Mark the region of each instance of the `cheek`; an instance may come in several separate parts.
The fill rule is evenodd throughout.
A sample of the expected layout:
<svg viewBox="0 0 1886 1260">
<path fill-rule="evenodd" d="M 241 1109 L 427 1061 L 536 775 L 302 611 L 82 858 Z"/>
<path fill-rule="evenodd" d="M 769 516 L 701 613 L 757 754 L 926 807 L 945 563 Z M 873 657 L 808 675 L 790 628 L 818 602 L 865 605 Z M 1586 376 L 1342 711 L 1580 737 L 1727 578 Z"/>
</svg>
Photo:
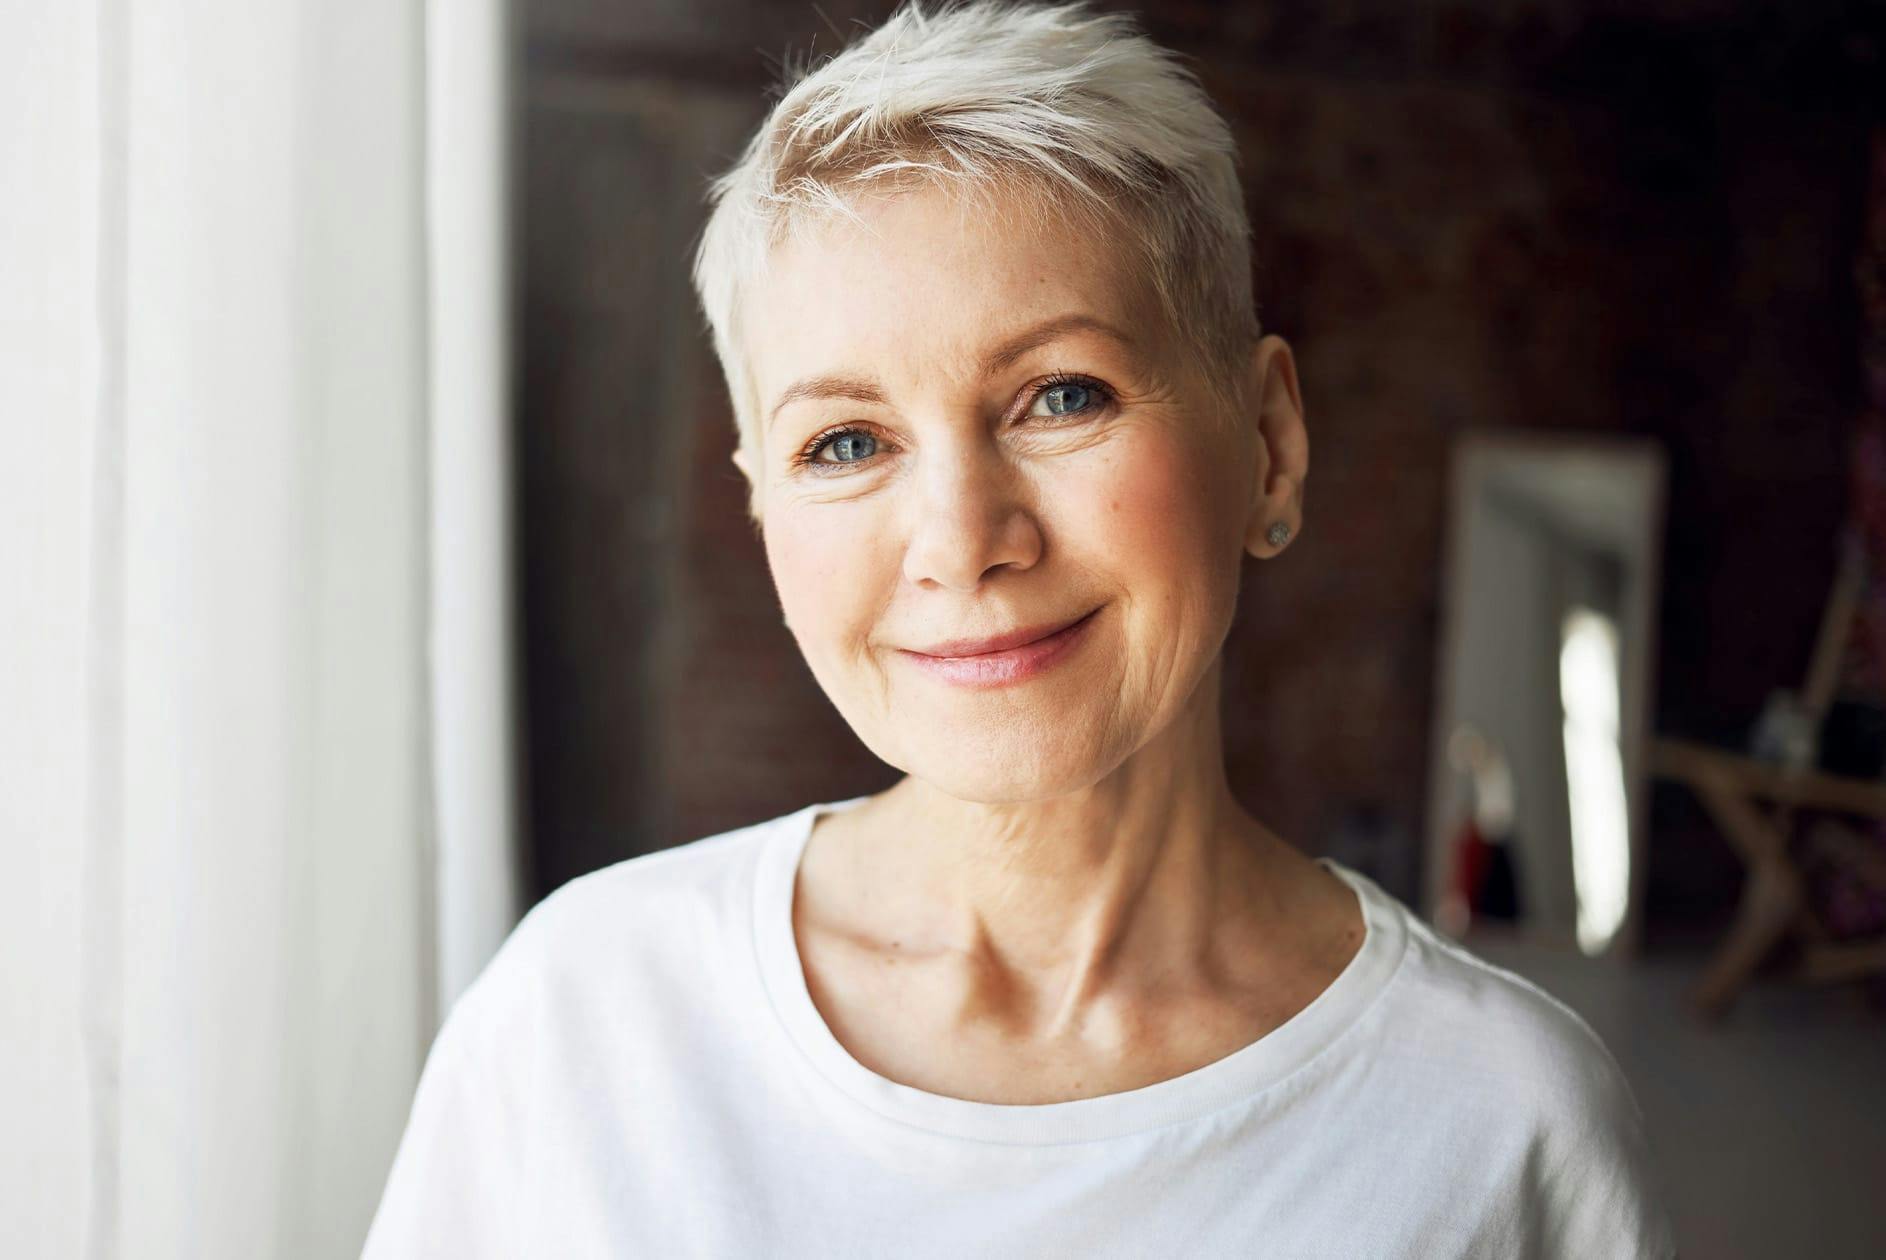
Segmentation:
<svg viewBox="0 0 1886 1260">
<path fill-rule="evenodd" d="M 881 533 L 851 518 L 851 513 L 830 510 L 797 512 L 789 508 L 768 514 L 764 534 L 767 557 L 786 622 L 809 659 L 843 651 L 850 642 L 863 639 L 870 627 L 871 610 L 882 606 L 885 557 L 876 554 L 874 541 Z"/>
<path fill-rule="evenodd" d="M 1154 588 L 1182 583 L 1192 587 L 1190 595 L 1204 594 L 1195 584 L 1228 568 L 1235 574 L 1238 544 L 1230 543 L 1228 567 L 1226 539 L 1238 536 L 1228 519 L 1223 460 L 1200 445 L 1174 441 L 1168 433 L 1149 430 L 1108 447 L 1103 464 L 1069 509 L 1079 514 L 1085 548 L 1108 558 L 1124 579 Z"/>
</svg>

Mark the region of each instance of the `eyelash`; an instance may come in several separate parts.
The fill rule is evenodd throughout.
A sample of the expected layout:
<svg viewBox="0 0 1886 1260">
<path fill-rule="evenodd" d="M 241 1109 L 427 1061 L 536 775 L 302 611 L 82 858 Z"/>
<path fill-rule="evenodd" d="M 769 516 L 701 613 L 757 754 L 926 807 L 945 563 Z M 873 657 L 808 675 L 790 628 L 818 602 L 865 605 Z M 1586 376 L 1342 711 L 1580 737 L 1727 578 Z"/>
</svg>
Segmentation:
<svg viewBox="0 0 1886 1260">
<path fill-rule="evenodd" d="M 1080 373 L 1055 373 L 1037 382 L 1022 409 L 1024 415 L 1044 393 L 1059 386 L 1078 385 L 1092 392 L 1096 399 L 1081 411 L 1053 418 L 1058 421 L 1074 421 L 1090 415 L 1112 403 L 1116 397 L 1114 391 L 1103 382 Z M 845 470 L 870 462 L 870 460 L 836 463 L 821 461 L 816 457 L 828 446 L 846 435 L 873 436 L 868 430 L 849 424 L 843 424 L 817 433 L 792 459 L 793 466 L 818 475 L 842 474 Z"/>
</svg>

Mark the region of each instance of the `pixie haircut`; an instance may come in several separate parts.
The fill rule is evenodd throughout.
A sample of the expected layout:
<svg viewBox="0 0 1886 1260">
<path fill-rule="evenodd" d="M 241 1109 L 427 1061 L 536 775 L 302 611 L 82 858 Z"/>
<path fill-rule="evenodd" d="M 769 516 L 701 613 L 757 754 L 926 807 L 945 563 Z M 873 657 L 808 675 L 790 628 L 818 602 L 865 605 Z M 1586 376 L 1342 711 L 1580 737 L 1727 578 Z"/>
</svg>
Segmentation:
<svg viewBox="0 0 1886 1260">
<path fill-rule="evenodd" d="M 760 449 L 759 404 L 742 349 L 742 292 L 764 273 L 773 250 L 797 228 L 831 217 L 856 217 L 852 201 L 862 191 L 920 183 L 945 186 L 1009 211 L 1121 235 L 1138 275 L 1149 284 L 1181 346 L 1224 399 L 1236 399 L 1242 366 L 1258 333 L 1252 290 L 1248 225 L 1230 130 L 1179 57 L 1148 39 L 1127 15 L 1093 12 L 1083 4 L 1034 5 L 984 2 L 928 8 L 914 1 L 837 54 L 795 73 L 734 166 L 710 185 L 710 211 L 692 273 L 732 398 L 739 446 L 756 460 Z"/>
</svg>

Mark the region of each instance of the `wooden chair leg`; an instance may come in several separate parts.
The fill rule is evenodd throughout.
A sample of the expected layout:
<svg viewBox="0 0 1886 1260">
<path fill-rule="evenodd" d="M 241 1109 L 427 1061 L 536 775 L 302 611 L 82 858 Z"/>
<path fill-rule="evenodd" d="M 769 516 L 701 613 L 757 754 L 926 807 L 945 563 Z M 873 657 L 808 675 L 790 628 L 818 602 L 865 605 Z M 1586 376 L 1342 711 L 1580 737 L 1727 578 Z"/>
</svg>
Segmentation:
<svg viewBox="0 0 1886 1260">
<path fill-rule="evenodd" d="M 1717 949 L 1690 999 L 1698 1016 L 1712 1020 L 1721 1018 L 1759 965 L 1791 930 L 1803 906 L 1803 889 L 1799 876 L 1786 861 L 1765 861 L 1749 868 L 1733 924 Z"/>
<path fill-rule="evenodd" d="M 1762 813 L 1731 781 L 1705 773 L 1693 783 L 1698 796 L 1745 863 L 1747 872 L 1735 919 L 1691 995 L 1692 1008 L 1702 1019 L 1721 1019 L 1758 966 L 1790 932 L 1806 903 L 1803 882 L 1787 850 L 1785 833 Z"/>
</svg>

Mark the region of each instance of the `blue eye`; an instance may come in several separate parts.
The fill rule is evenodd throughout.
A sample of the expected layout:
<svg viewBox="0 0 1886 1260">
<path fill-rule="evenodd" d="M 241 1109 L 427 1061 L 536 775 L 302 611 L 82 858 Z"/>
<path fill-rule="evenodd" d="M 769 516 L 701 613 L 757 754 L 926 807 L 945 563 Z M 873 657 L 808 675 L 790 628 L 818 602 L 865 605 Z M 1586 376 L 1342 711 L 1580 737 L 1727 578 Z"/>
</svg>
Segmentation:
<svg viewBox="0 0 1886 1260">
<path fill-rule="evenodd" d="M 1084 385 L 1076 383 L 1062 383 L 1050 387 L 1042 392 L 1038 399 L 1039 403 L 1046 408 L 1046 415 L 1066 415 L 1077 414 L 1092 405 L 1094 391 Z"/>
<path fill-rule="evenodd" d="M 1107 406 L 1113 398 L 1111 390 L 1103 383 L 1085 376 L 1057 375 L 1044 382 L 1031 400 L 1027 415 L 1039 418 L 1070 418 L 1096 413 Z"/>
<path fill-rule="evenodd" d="M 836 463 L 859 462 L 876 452 L 876 438 L 869 434 L 855 431 L 841 433 L 827 440 L 821 452 L 831 452 L 835 458 L 823 462 Z"/>
<path fill-rule="evenodd" d="M 816 436 L 791 458 L 793 468 L 820 474 L 832 474 L 844 472 L 847 466 L 868 463 L 878 451 L 879 440 L 869 432 L 854 428 L 835 428 Z"/>
</svg>

